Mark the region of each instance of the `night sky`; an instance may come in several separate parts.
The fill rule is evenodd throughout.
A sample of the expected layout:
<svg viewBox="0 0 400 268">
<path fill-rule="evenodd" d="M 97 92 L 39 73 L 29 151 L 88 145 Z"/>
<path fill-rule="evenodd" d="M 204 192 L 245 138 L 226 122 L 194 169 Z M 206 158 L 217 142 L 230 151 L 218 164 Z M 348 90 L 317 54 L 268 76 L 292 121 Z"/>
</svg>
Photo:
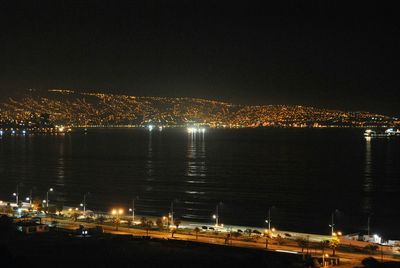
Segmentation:
<svg viewBox="0 0 400 268">
<path fill-rule="evenodd" d="M 197 97 L 222 100 L 245 104 L 298 104 L 349 110 L 366 110 L 400 116 L 399 107 L 400 34 L 397 20 L 388 16 L 367 16 L 361 11 L 341 15 L 336 12 L 326 12 L 290 5 L 278 9 L 262 6 L 252 6 L 244 1 L 237 5 L 222 3 L 218 1 L 141 1 L 133 1 L 117 4 L 113 1 L 55 1 L 51 4 L 33 0 L 28 4 L 19 5 L 9 1 L 0 1 L 0 91 L 3 96 L 10 91 L 29 89 L 66 88 L 104 91 L 136 95 Z"/>
</svg>

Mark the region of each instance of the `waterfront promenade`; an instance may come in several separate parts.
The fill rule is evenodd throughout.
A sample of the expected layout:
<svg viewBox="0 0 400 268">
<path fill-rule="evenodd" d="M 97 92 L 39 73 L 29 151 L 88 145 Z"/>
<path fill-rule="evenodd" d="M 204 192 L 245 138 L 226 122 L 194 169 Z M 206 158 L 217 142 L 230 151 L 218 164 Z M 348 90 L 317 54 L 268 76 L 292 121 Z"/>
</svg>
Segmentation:
<svg viewBox="0 0 400 268">
<path fill-rule="evenodd" d="M 307 247 L 301 248 L 295 238 L 307 238 L 312 242 L 318 242 L 329 239 L 329 236 L 314 234 L 306 234 L 294 232 L 282 231 L 277 231 L 274 238 L 268 240 L 268 245 L 266 242 L 266 238 L 262 236 L 254 237 L 246 237 L 245 235 L 235 238 L 231 236 L 227 240 L 228 229 L 241 228 L 248 228 L 243 226 L 227 226 L 215 233 L 205 231 L 197 233 L 193 230 L 197 227 L 201 228 L 205 224 L 198 224 L 191 222 L 183 222 L 177 232 L 173 233 L 167 230 L 163 230 L 145 229 L 139 226 L 134 228 L 122 226 L 119 226 L 117 231 L 116 226 L 106 224 L 90 223 L 79 221 L 75 221 L 68 219 L 56 219 L 58 227 L 71 230 L 76 230 L 81 226 L 88 228 L 93 228 L 97 226 L 101 226 L 105 233 L 124 235 L 143 236 L 147 236 L 160 239 L 170 239 L 222 245 L 235 247 L 256 248 L 265 250 L 297 254 L 308 253 L 312 256 L 317 257 L 328 254 L 332 257 L 332 249 L 329 248 L 321 249 L 311 246 L 311 244 Z M 395 251 L 390 247 L 383 247 L 375 252 L 368 253 L 362 252 L 350 252 L 346 249 L 354 248 L 361 249 L 370 243 L 359 241 L 350 240 L 343 237 L 339 240 L 342 247 L 337 247 L 335 255 L 340 258 L 341 263 L 341 267 L 353 267 L 361 264 L 361 261 L 366 258 L 372 256 L 377 259 L 387 261 L 400 261 L 400 253 Z M 279 234 L 282 238 L 284 234 L 288 234 L 292 237 L 284 239 L 279 242 L 276 238 Z M 44 218 L 43 222 L 54 222 L 55 218 Z"/>
<path fill-rule="evenodd" d="M 328 235 L 304 233 L 282 230 L 274 230 L 267 235 L 267 229 L 258 227 L 226 225 L 221 224 L 217 226 L 213 223 L 202 223 L 190 221 L 182 221 L 179 225 L 179 229 L 172 225 L 167 227 L 163 222 L 163 228 L 155 227 L 146 227 L 141 224 L 142 215 L 135 215 L 136 221 L 130 227 L 126 220 L 132 217 L 128 215 L 123 215 L 119 220 L 119 224 L 115 224 L 116 216 L 105 213 L 100 213 L 91 218 L 85 219 L 74 218 L 72 214 L 83 216 L 83 212 L 71 210 L 67 208 L 62 211 L 63 216 L 40 213 L 42 223 L 46 223 L 55 226 L 60 229 L 73 230 L 77 230 L 83 226 L 85 228 L 93 228 L 97 226 L 101 226 L 105 233 L 139 236 L 147 236 L 160 239 L 170 239 L 222 245 L 235 247 L 256 248 L 262 250 L 277 251 L 295 254 L 303 254 L 307 253 L 319 259 L 323 255 L 330 254 L 325 257 L 332 257 L 332 249 L 328 246 L 322 249 L 319 245 L 324 241 L 330 241 L 333 237 Z M 335 255 L 339 257 L 342 265 L 349 265 L 346 267 L 353 267 L 360 264 L 363 259 L 372 256 L 377 259 L 387 261 L 400 261 L 400 253 L 399 248 L 379 245 L 372 251 L 365 250 L 365 247 L 372 244 L 367 242 L 354 240 L 350 239 L 345 236 L 340 236 Z M 150 217 L 146 216 L 147 220 L 155 223 L 161 217 Z M 299 242 L 299 240 L 307 241 L 302 246 Z M 0 205 L 4 208 L 5 202 Z M 27 209 L 23 206 L 22 211 Z M 97 220 L 102 217 L 103 221 Z M 252 230 L 247 233 L 246 230 Z"/>
</svg>

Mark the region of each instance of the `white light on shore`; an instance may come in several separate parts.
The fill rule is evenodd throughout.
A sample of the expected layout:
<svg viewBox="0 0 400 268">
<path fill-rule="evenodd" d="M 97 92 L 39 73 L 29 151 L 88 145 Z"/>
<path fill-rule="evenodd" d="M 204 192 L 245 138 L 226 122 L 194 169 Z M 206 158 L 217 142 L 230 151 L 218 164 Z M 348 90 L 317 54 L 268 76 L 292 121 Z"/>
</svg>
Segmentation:
<svg viewBox="0 0 400 268">
<path fill-rule="evenodd" d="M 149 131 L 151 131 L 155 128 L 154 127 L 153 125 L 149 125 L 148 128 Z"/>
<path fill-rule="evenodd" d="M 205 128 L 189 127 L 188 126 L 187 131 L 190 134 L 202 133 L 205 133 L 206 129 Z"/>
</svg>

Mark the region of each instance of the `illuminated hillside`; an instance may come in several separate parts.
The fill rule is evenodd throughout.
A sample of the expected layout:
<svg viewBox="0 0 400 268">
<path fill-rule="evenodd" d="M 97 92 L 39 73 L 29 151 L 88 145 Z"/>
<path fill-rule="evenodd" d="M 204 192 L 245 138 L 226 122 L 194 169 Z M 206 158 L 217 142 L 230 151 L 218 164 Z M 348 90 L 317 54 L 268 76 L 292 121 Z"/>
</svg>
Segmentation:
<svg viewBox="0 0 400 268">
<path fill-rule="evenodd" d="M 143 97 L 98 93 L 87 93 L 70 90 L 53 89 L 46 91 L 31 90 L 18 97 L 11 97 L 0 104 L 0 121 L 27 121 L 34 115 L 49 114 L 51 122 L 58 124 L 76 126 L 92 126 L 137 125 L 156 124 L 170 126 L 178 126 L 192 124 L 201 124 L 213 127 L 246 127 L 269 126 L 284 126 L 288 127 L 332 125 L 347 126 L 380 125 L 391 125 L 395 122 L 394 118 L 366 112 L 348 112 L 301 106 L 279 105 L 267 105 L 259 106 L 239 105 L 203 99 L 189 98 Z"/>
</svg>

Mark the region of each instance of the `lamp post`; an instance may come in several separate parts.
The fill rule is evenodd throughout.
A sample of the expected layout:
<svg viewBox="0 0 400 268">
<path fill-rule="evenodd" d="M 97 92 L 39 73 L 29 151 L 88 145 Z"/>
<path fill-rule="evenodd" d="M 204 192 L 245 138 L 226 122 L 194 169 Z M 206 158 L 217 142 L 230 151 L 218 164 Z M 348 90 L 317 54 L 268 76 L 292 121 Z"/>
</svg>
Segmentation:
<svg viewBox="0 0 400 268">
<path fill-rule="evenodd" d="M 13 197 L 14 195 L 16 199 L 16 204 L 18 208 L 19 198 L 19 185 L 17 184 L 16 188 L 16 192 L 13 193 Z"/>
<path fill-rule="evenodd" d="M 370 221 L 371 215 L 368 215 L 367 224 L 367 232 L 369 238 L 370 235 Z"/>
<path fill-rule="evenodd" d="M 215 225 L 218 226 L 219 224 L 219 204 L 216 205 L 216 210 L 214 216 L 213 214 L 213 219 L 215 219 Z"/>
<path fill-rule="evenodd" d="M 83 207 L 83 214 L 86 215 L 86 204 L 87 206 L 86 202 L 86 198 L 89 193 L 85 193 L 83 196 L 83 203 L 80 204 L 81 207 Z"/>
<path fill-rule="evenodd" d="M 330 256 L 327 254 L 323 254 L 322 257 L 323 267 L 327 267 L 326 266 L 325 258 Z"/>
<path fill-rule="evenodd" d="M 270 232 L 271 226 L 271 208 L 272 207 L 268 208 L 268 219 L 265 221 L 268 225 L 268 232 Z"/>
<path fill-rule="evenodd" d="M 329 227 L 331 227 L 331 235 L 335 234 L 334 233 L 334 225 L 335 227 L 334 220 L 334 212 L 332 212 L 331 217 L 331 224 L 329 224 Z"/>
<path fill-rule="evenodd" d="M 132 208 L 129 208 L 129 211 L 132 212 L 132 225 L 134 225 L 135 211 L 135 203 L 134 201 L 136 200 L 132 199 Z"/>
<path fill-rule="evenodd" d="M 46 203 L 45 201 L 47 210 L 48 212 L 49 204 L 49 192 L 53 192 L 53 188 L 49 188 L 49 189 L 46 193 Z"/>
<path fill-rule="evenodd" d="M 31 208 L 32 206 L 32 188 L 29 193 L 29 195 L 26 199 L 27 202 L 28 200 Z"/>
<path fill-rule="evenodd" d="M 171 221 L 171 225 L 175 224 L 174 223 L 174 209 L 173 205 L 174 201 L 171 201 L 170 214 Z"/>
</svg>

